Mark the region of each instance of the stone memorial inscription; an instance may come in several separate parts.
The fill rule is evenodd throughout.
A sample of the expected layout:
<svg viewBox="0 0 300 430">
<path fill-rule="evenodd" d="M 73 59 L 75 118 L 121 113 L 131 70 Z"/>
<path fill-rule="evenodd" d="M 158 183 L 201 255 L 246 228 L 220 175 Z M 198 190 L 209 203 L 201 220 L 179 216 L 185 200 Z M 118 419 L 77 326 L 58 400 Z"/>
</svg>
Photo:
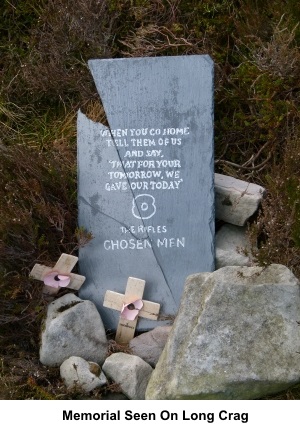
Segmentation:
<svg viewBox="0 0 300 430">
<path fill-rule="evenodd" d="M 181 159 L 168 159 L 166 146 L 176 145 L 180 146 L 185 143 L 183 137 L 189 135 L 189 127 L 183 128 L 170 128 L 164 129 L 154 128 L 110 130 L 109 134 L 107 130 L 100 133 L 105 139 L 107 146 L 122 146 L 126 149 L 123 162 L 118 159 L 108 160 L 107 182 L 105 184 L 105 191 L 125 191 L 130 190 L 140 192 L 134 196 L 132 202 L 132 215 L 138 220 L 150 220 L 157 212 L 156 200 L 152 191 L 165 191 L 178 190 L 183 180 L 181 176 Z M 162 234 L 155 241 L 157 247 L 185 247 L 185 238 L 163 237 L 163 233 L 168 233 L 166 225 L 149 225 L 139 224 L 136 229 L 135 225 L 127 227 L 120 226 L 121 234 L 145 234 L 150 233 Z M 112 251 L 116 249 L 124 250 L 129 249 L 141 249 L 146 247 L 153 248 L 150 239 L 131 239 L 109 240 L 104 240 L 104 249 Z M 150 146 L 162 149 L 144 149 Z M 123 136 L 120 140 L 114 136 Z"/>
<path fill-rule="evenodd" d="M 161 303 L 161 321 L 177 313 L 185 279 L 190 273 L 214 270 L 213 126 L 212 91 L 213 79 L 212 62 L 208 56 L 189 56 L 134 59 L 100 60 L 91 60 L 89 64 L 109 122 L 110 128 L 90 120 L 79 111 L 78 118 L 79 214 L 79 225 L 92 232 L 94 239 L 80 251 L 80 270 L 88 278 L 79 296 L 91 299 L 95 302 L 107 327 L 116 328 L 118 321 L 118 314 L 102 307 L 105 290 L 121 292 L 125 281 L 129 277 L 144 279 L 147 284 L 146 299 Z M 149 329 L 158 324 L 150 321 L 140 321 L 139 329 Z"/>
</svg>

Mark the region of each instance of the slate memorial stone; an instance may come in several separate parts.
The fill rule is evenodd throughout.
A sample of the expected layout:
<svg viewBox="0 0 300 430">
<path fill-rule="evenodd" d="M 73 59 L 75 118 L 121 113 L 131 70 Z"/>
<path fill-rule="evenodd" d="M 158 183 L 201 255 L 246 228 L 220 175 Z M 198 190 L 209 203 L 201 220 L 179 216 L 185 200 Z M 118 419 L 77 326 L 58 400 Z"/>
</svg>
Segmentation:
<svg viewBox="0 0 300 430">
<path fill-rule="evenodd" d="M 98 308 L 106 327 L 112 329 L 117 327 L 120 313 L 103 307 L 104 295 L 107 289 L 124 294 L 128 276 L 146 280 L 144 298 L 161 304 L 160 322 L 139 318 L 138 329 L 142 330 L 165 324 L 164 319 L 177 313 L 186 277 L 190 274 L 214 270 L 214 218 L 213 89 L 213 63 L 208 55 L 96 60 L 90 60 L 89 65 L 105 110 L 109 127 L 94 122 L 79 111 L 78 118 L 78 189 L 79 225 L 92 233 L 94 237 L 79 253 L 79 270 L 87 279 L 79 293 L 80 297 L 92 300 Z"/>
</svg>

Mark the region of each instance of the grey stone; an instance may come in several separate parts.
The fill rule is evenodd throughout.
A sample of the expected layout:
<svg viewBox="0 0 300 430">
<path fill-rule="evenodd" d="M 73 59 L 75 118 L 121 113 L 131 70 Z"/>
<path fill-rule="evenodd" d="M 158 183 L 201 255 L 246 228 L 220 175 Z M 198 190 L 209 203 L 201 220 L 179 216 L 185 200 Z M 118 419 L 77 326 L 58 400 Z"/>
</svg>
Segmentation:
<svg viewBox="0 0 300 430">
<path fill-rule="evenodd" d="M 161 304 L 161 315 L 175 315 L 178 309 L 185 279 L 191 273 L 214 270 L 214 199 L 213 114 L 213 62 L 208 55 L 120 59 L 90 60 L 89 65 L 104 107 L 110 128 L 90 120 L 79 111 L 78 118 L 78 191 L 79 225 L 92 232 L 94 239 L 80 250 L 79 271 L 87 277 L 79 293 L 80 297 L 92 300 L 97 305 L 107 329 L 115 329 L 119 320 L 119 312 L 102 307 L 106 289 L 123 293 L 129 276 L 144 279 L 146 283 L 144 299 Z M 137 329 L 141 331 L 166 324 L 162 318 L 158 322 L 140 318 Z"/>
<path fill-rule="evenodd" d="M 187 279 L 180 309 L 163 352 L 153 372 L 146 391 L 146 399 L 256 399 L 279 392 L 299 382 L 300 378 L 300 331 L 298 323 L 300 311 L 299 282 L 287 267 L 275 264 L 265 268 L 257 267 L 224 267 L 211 274 L 195 274 Z"/>
<path fill-rule="evenodd" d="M 238 226 L 243 226 L 247 221 L 257 210 L 265 192 L 264 188 L 258 185 L 233 178 L 233 177 L 220 174 L 215 174 L 215 200 L 216 218 Z"/>
<path fill-rule="evenodd" d="M 171 326 L 161 326 L 135 337 L 130 341 L 129 346 L 131 350 L 134 355 L 138 356 L 153 367 L 157 364 L 159 358 L 165 345 L 170 332 L 172 328 Z"/>
<path fill-rule="evenodd" d="M 90 301 L 81 299 L 71 293 L 59 298 L 48 305 L 46 320 L 42 331 L 42 335 L 40 351 L 40 360 L 42 364 L 49 366 L 59 366 L 67 359 L 72 356 L 80 356 L 88 361 L 93 361 L 99 364 L 103 363 L 105 359 L 107 351 L 107 341 L 104 327 L 99 314 L 94 304 Z"/>
<path fill-rule="evenodd" d="M 216 234 L 216 269 L 227 266 L 250 266 L 253 261 L 253 257 L 251 251 L 251 245 L 247 236 L 246 231 L 246 227 L 242 227 L 236 226 L 229 224 L 224 224 Z"/>
<path fill-rule="evenodd" d="M 116 383 L 119 384 L 122 391 L 130 400 L 145 400 L 145 391 L 153 369 L 149 364 L 144 361 L 139 357 L 121 352 L 110 355 L 104 362 L 102 369 L 106 376 L 111 379 Z"/>
<path fill-rule="evenodd" d="M 107 380 L 100 367 L 97 363 L 87 361 L 80 357 L 73 356 L 63 362 L 60 367 L 60 375 L 68 389 L 79 389 L 86 392 L 89 392 L 97 388 L 99 388 L 107 384 Z"/>
</svg>

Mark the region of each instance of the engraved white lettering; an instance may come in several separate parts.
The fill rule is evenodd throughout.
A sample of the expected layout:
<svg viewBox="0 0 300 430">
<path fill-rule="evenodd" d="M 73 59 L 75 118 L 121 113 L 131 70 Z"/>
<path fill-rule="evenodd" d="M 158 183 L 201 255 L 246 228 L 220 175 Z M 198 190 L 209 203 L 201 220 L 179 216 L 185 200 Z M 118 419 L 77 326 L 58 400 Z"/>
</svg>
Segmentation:
<svg viewBox="0 0 300 430">
<path fill-rule="evenodd" d="M 152 244 L 150 239 L 143 239 L 129 238 L 131 239 L 111 240 L 105 240 L 103 244 L 104 249 L 108 251 L 113 251 L 117 250 L 121 251 L 129 249 L 133 250 L 134 249 L 141 250 L 147 248 L 152 248 Z M 185 236 L 180 238 L 157 238 L 154 242 L 153 240 L 153 244 L 159 248 L 185 248 Z"/>
</svg>

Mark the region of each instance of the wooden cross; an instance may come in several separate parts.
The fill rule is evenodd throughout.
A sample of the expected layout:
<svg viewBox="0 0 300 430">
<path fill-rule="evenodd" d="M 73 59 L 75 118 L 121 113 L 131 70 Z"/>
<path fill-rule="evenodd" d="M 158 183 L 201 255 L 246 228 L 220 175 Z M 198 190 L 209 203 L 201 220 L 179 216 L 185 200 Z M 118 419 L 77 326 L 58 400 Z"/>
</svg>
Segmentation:
<svg viewBox="0 0 300 430">
<path fill-rule="evenodd" d="M 67 276 L 71 279 L 67 287 L 74 290 L 79 290 L 86 278 L 83 276 L 76 274 L 70 273 L 74 267 L 78 260 L 78 257 L 67 254 L 62 254 L 57 262 L 53 268 L 39 264 L 35 264 L 29 276 L 40 281 L 44 281 L 45 277 L 50 274 L 57 271 L 59 275 Z M 43 293 L 44 294 L 52 296 L 56 296 L 61 287 L 55 288 L 44 284 Z"/>
<path fill-rule="evenodd" d="M 141 300 L 143 296 L 145 285 L 145 281 L 137 278 L 129 277 L 124 295 L 113 291 L 106 291 L 103 306 L 123 312 L 122 311 L 125 305 L 130 309 L 134 308 L 133 302 Z M 139 311 L 134 320 L 130 320 L 123 318 L 121 314 L 116 334 L 115 341 L 120 344 L 127 344 L 134 336 L 135 330 L 137 323 L 137 317 L 142 317 L 154 320 L 157 320 L 160 308 L 160 304 L 144 300 L 142 300 L 143 306 Z"/>
</svg>

